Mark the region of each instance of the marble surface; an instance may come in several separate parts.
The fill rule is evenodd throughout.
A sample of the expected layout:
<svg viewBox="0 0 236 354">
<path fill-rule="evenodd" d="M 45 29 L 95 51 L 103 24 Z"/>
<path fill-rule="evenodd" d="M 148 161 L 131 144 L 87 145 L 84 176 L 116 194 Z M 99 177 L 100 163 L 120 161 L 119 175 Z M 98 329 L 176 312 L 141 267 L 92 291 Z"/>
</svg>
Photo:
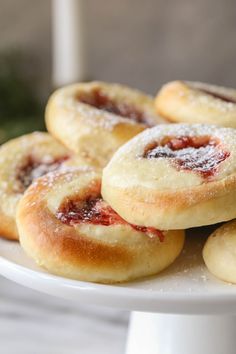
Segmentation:
<svg viewBox="0 0 236 354">
<path fill-rule="evenodd" d="M 0 277 L 0 354 L 7 354 L 95 354 L 124 354 L 129 314 L 127 312 L 123 312 L 112 309 L 107 309 L 88 306 L 84 303 L 79 304 L 56 298 L 28 289 Z"/>
</svg>

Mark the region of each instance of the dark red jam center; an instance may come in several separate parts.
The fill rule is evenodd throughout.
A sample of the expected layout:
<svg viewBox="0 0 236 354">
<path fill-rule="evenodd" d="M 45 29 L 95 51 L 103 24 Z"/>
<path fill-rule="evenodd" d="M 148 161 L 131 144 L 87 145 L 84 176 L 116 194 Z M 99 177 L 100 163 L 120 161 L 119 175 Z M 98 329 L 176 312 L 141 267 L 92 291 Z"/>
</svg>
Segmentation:
<svg viewBox="0 0 236 354">
<path fill-rule="evenodd" d="M 194 137 L 186 136 L 179 136 L 175 137 L 165 137 L 161 142 L 148 145 L 144 153 L 143 157 L 148 159 L 165 158 L 170 158 L 173 165 L 180 169 L 190 171 L 195 171 L 200 174 L 205 178 L 211 177 L 215 174 L 220 163 L 231 155 L 228 151 L 223 150 L 219 140 L 208 136 L 198 136 Z"/>
<path fill-rule="evenodd" d="M 114 225 L 123 224 L 129 225 L 135 230 L 146 234 L 152 238 L 159 237 L 160 241 L 164 241 L 164 236 L 161 231 L 151 227 L 147 227 L 134 225 L 128 223 L 123 219 L 103 200 L 101 196 L 95 198 L 93 197 L 89 198 L 85 201 L 81 201 L 70 199 L 66 200 L 61 206 L 57 212 L 56 217 L 62 222 L 68 225 L 72 226 L 78 224 L 85 223 L 96 225 L 110 226 Z"/>
<path fill-rule="evenodd" d="M 200 89 L 200 91 L 209 95 L 222 101 L 229 103 L 236 103 L 236 99 L 230 96 L 227 96 L 220 93 L 215 92 L 205 89 Z"/>
<path fill-rule="evenodd" d="M 148 125 L 148 120 L 144 112 L 139 110 L 132 105 L 125 102 L 116 102 L 106 95 L 99 89 L 94 89 L 93 91 L 87 94 L 81 94 L 78 96 L 78 100 L 83 103 L 87 104 L 101 110 L 121 116 L 135 121 L 138 123 L 142 123 Z"/>
<path fill-rule="evenodd" d="M 38 178 L 46 174 L 47 173 L 57 170 L 61 165 L 68 157 L 66 157 L 55 159 L 50 157 L 48 158 L 45 157 L 44 161 L 38 161 L 31 156 L 29 156 L 23 165 L 19 167 L 18 172 L 17 170 L 16 178 L 19 183 L 19 192 L 23 192 L 30 186 L 34 179 Z"/>
</svg>

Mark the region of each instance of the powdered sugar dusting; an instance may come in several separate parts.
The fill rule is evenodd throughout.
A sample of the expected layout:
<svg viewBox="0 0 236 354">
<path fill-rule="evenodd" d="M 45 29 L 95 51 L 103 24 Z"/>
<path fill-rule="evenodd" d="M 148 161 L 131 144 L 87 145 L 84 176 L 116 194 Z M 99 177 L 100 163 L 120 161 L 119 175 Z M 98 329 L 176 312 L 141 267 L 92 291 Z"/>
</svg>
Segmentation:
<svg viewBox="0 0 236 354">
<path fill-rule="evenodd" d="M 43 185 L 49 189 L 54 188 L 59 188 L 60 184 L 57 183 L 59 179 L 65 183 L 69 183 L 74 180 L 75 176 L 81 174 L 86 174 L 89 176 L 96 176 L 97 172 L 94 171 L 92 167 L 84 165 L 85 166 L 72 166 L 62 165 L 55 171 L 53 171 L 48 173 L 44 176 L 39 179 L 37 179 L 31 184 L 35 186 L 36 186 L 40 184 Z"/>
<path fill-rule="evenodd" d="M 209 84 L 197 82 L 186 82 L 187 86 L 191 89 L 193 89 L 193 92 L 188 93 L 189 101 L 194 105 L 203 105 L 217 109 L 223 113 L 225 112 L 236 111 L 236 92 L 235 90 Z"/>
<path fill-rule="evenodd" d="M 236 145 L 235 144 L 236 133 L 235 129 L 218 127 L 214 125 L 206 124 L 162 124 L 146 130 L 135 137 L 122 146 L 116 155 L 120 155 L 121 152 L 126 153 L 130 153 L 136 149 L 138 157 L 143 152 L 143 148 L 147 145 L 153 142 L 157 141 L 161 141 L 166 136 L 176 136 L 174 137 L 184 136 L 195 137 L 206 136 L 218 138 L 226 148 L 228 144 Z"/>
<path fill-rule="evenodd" d="M 230 156 L 230 153 L 219 147 L 219 141 L 206 136 L 197 137 L 181 136 L 170 137 L 166 136 L 163 140 L 157 143 L 151 143 L 146 148 L 143 157 L 150 159 L 165 158 L 170 159 L 174 166 L 179 169 L 190 171 L 194 171 L 201 174 L 203 177 L 208 178 L 214 175 L 217 171 L 218 165 Z"/>
<path fill-rule="evenodd" d="M 77 97 L 78 102 L 88 105 L 103 112 L 108 112 L 122 117 L 129 120 L 142 124 L 149 125 L 148 121 L 148 117 L 146 112 L 144 112 L 143 108 L 135 106 L 135 105 L 127 100 L 127 98 L 121 101 L 115 100 L 108 95 L 110 94 L 104 92 L 101 88 L 97 87 L 89 92 L 81 92 Z"/>
<path fill-rule="evenodd" d="M 167 293 L 173 293 L 177 294 L 183 292 L 192 295 L 200 293 L 216 293 L 217 289 L 223 291 L 228 291 L 232 286 L 229 284 L 218 280 L 209 273 L 204 263 L 202 256 L 202 249 L 208 236 L 216 226 L 211 227 L 199 228 L 187 230 L 187 236 L 183 251 L 175 262 L 169 267 L 157 276 L 149 277 L 148 278 L 136 281 L 131 284 L 122 284 L 122 286 L 129 287 L 132 285 L 133 288 L 146 290 L 148 292 L 153 292 L 166 294 Z"/>
<path fill-rule="evenodd" d="M 187 193 L 186 197 L 192 204 L 196 203 L 196 199 L 191 192 L 191 188 L 197 186 L 202 186 L 204 189 L 204 194 L 205 198 L 210 198 L 218 193 L 211 182 L 224 181 L 229 178 L 234 184 L 236 169 L 236 129 L 218 127 L 213 125 L 192 124 L 171 124 L 167 125 L 160 125 L 144 131 L 121 147 L 115 154 L 103 171 L 104 182 L 122 188 L 136 188 L 137 185 L 165 193 L 176 193 L 180 192 Z M 205 159 L 205 148 L 196 150 L 190 148 L 183 151 L 190 159 L 190 166 L 187 158 L 184 162 L 188 170 L 177 168 L 172 164 L 173 159 L 164 157 L 149 159 L 143 157 L 148 146 L 152 145 L 156 146 L 167 137 L 181 137 L 185 136 L 193 138 L 206 136 L 218 142 L 217 147 L 210 147 L 206 149 L 209 154 L 210 160 Z M 193 168 L 204 170 L 204 163 L 207 169 L 212 167 L 217 169 L 208 181 L 202 174 L 191 171 L 191 157 L 192 153 L 200 162 Z M 154 198 L 152 199 L 151 194 L 143 193 L 142 200 L 149 202 L 154 202 Z M 224 154 L 220 155 L 222 151 L 231 154 L 225 159 Z M 215 152 L 218 155 L 215 161 Z M 218 161 L 215 165 L 216 160 Z"/>
<path fill-rule="evenodd" d="M 152 97 L 143 94 L 137 90 L 133 90 L 123 86 L 106 84 L 97 82 L 94 83 L 74 85 L 67 89 L 61 90 L 56 95 L 56 104 L 61 108 L 65 107 L 68 113 L 74 117 L 79 116 L 79 119 L 84 120 L 84 123 L 95 129 L 100 128 L 111 131 L 119 124 L 125 124 L 135 125 L 139 122 L 145 126 L 153 126 L 161 121 L 160 117 L 156 114 L 154 106 L 154 101 Z M 91 98 L 89 95 L 98 89 L 112 104 L 110 105 L 106 103 L 104 111 L 95 105 L 97 104 L 89 105 Z M 80 100 L 80 96 L 86 98 Z"/>
<path fill-rule="evenodd" d="M 66 156 L 58 158 L 56 158 L 51 155 L 46 155 L 42 157 L 40 161 L 38 159 L 38 161 L 30 155 L 25 159 L 25 163 L 21 166 L 20 165 L 16 173 L 16 180 L 18 183 L 18 189 L 24 191 L 32 182 L 34 180 L 46 174 L 47 173 L 54 171 L 60 168 L 64 161 L 68 159 L 68 157 Z"/>
</svg>

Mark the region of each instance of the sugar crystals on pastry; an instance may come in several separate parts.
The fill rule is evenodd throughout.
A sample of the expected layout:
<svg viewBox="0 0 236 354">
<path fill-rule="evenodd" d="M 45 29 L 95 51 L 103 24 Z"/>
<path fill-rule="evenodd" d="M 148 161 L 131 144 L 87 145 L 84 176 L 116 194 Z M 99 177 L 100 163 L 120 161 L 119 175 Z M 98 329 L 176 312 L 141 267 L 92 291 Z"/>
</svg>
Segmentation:
<svg viewBox="0 0 236 354">
<path fill-rule="evenodd" d="M 172 263 L 182 250 L 184 239 L 184 231 L 162 231 L 149 227 L 142 227 L 128 223 L 117 214 L 101 197 L 101 178 L 97 172 L 84 169 L 78 169 L 73 171 L 61 172 L 52 172 L 37 180 L 25 193 L 19 204 L 17 212 L 17 224 L 20 236 L 20 243 L 27 254 L 35 260 L 38 264 L 54 274 L 80 280 L 107 283 L 112 283 L 130 280 L 149 275 L 158 273 Z"/>
<path fill-rule="evenodd" d="M 72 157 L 71 152 L 47 133 L 36 132 L 13 139 L 0 147 L 0 235 L 12 239 L 18 239 L 18 234 L 15 221 L 16 207 L 24 192 L 30 185 L 33 180 L 49 172 L 67 165 L 74 166 L 82 164 L 82 160 L 78 157 Z"/>
<path fill-rule="evenodd" d="M 181 81 L 174 81 L 164 85 L 158 93 L 155 100 L 155 105 L 158 112 L 169 121 L 173 122 L 192 123 L 204 123 L 213 124 L 226 127 L 236 128 L 236 90 L 234 89 L 199 82 Z"/>
<path fill-rule="evenodd" d="M 236 130 L 207 125 L 170 124 L 172 125 L 160 125 L 143 132 L 120 148 L 103 171 L 102 188 L 102 196 L 126 221 L 140 225 L 146 225 L 162 229 L 183 229 L 211 224 L 236 218 Z"/>
<path fill-rule="evenodd" d="M 106 165 L 109 160 L 118 147 L 148 127 L 156 125 L 163 121 L 156 112 L 153 98 L 139 91 L 117 84 L 110 84 L 102 82 L 92 82 L 88 83 L 80 83 L 65 87 L 56 91 L 50 98 L 46 108 L 46 124 L 50 133 L 58 139 L 63 142 L 63 144 L 76 153 L 82 154 L 86 157 L 88 157 L 100 165 Z"/>
</svg>

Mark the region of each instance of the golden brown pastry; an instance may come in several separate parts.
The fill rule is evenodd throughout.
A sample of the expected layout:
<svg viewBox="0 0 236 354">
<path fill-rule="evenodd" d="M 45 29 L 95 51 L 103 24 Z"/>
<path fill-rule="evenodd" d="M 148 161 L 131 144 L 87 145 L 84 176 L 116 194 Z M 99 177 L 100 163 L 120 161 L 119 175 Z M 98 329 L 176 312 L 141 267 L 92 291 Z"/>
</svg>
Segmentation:
<svg viewBox="0 0 236 354">
<path fill-rule="evenodd" d="M 236 128 L 236 90 L 234 89 L 198 82 L 180 81 L 174 81 L 164 85 L 158 94 L 155 100 L 156 109 L 163 117 L 172 122 L 195 123 L 204 123 L 213 124 L 226 127 Z"/>
<path fill-rule="evenodd" d="M 71 150 L 92 160 L 99 165 L 105 166 L 117 148 L 137 134 L 148 127 L 155 125 L 163 121 L 156 113 L 154 105 L 154 99 L 136 90 L 121 85 L 98 82 L 92 82 L 90 83 L 81 83 L 62 88 L 58 90 L 50 97 L 46 110 L 46 124 L 49 132 Z"/>
<path fill-rule="evenodd" d="M 67 166 L 76 166 L 87 163 L 83 162 L 81 158 L 71 156 L 71 152 L 53 138 L 48 133 L 37 132 L 28 134 L 12 140 L 6 143 L 0 147 L 0 235 L 12 239 L 18 239 L 18 234 L 15 221 L 16 207 L 24 192 L 27 189 L 34 179 L 39 177 L 48 172 Z"/>
<path fill-rule="evenodd" d="M 124 281 L 158 273 L 172 263 L 179 254 L 183 246 L 184 240 L 184 231 L 160 231 L 153 228 L 141 227 L 127 223 L 103 200 L 100 193 L 101 183 L 100 175 L 90 169 L 78 170 L 63 172 L 53 172 L 37 180 L 26 192 L 19 204 L 17 215 L 17 224 L 20 236 L 20 243 L 27 254 L 35 260 L 38 264 L 54 274 L 70 278 L 101 283 L 112 283 Z"/>
</svg>

